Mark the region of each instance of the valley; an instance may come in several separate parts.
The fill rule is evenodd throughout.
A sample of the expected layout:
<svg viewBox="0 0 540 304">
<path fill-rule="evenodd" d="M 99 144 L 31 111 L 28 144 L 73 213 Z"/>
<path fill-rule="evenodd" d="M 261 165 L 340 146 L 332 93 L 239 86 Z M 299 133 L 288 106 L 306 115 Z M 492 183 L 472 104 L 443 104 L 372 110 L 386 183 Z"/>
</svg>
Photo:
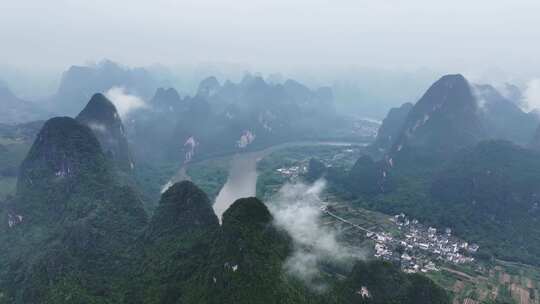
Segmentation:
<svg viewBox="0 0 540 304">
<path fill-rule="evenodd" d="M 146 1 L 0 0 L 0 295 L 0 304 L 540 304 L 540 44 L 538 39 L 540 0 L 465 1 L 409 1 L 165 0 Z"/>
<path fill-rule="evenodd" d="M 336 232 L 340 241 L 352 248 L 359 247 L 369 251 L 368 259 L 380 259 L 390 261 L 398 265 L 406 272 L 422 272 L 453 294 L 454 304 L 471 304 L 497 300 L 502 303 L 538 303 L 540 271 L 539 267 L 483 258 L 474 256 L 478 249 L 476 244 L 470 244 L 465 240 L 454 237 L 451 230 L 437 229 L 426 226 L 402 214 L 390 215 L 362 208 L 357 205 L 354 199 L 347 199 L 330 186 L 316 207 L 320 209 L 320 216 L 325 227 Z M 241 170 L 253 174 L 256 163 L 256 192 L 251 178 L 248 185 L 242 183 L 243 178 L 236 175 L 232 184 L 217 183 L 208 188 L 213 193 L 221 193 L 225 187 L 244 187 L 249 190 L 248 196 L 256 195 L 269 201 L 285 183 L 303 182 L 308 169 L 310 158 L 317 158 L 329 167 L 344 168 L 352 167 L 358 154 L 365 153 L 365 146 L 352 143 L 344 143 L 340 145 L 331 145 L 320 143 L 297 143 L 248 154 L 249 156 L 240 163 L 245 165 L 248 160 L 250 170 Z M 196 168 L 200 172 L 222 172 L 231 165 L 232 158 L 224 158 L 202 161 L 188 166 L 188 173 Z M 236 154 L 237 159 L 245 154 Z M 459 253 L 466 252 L 465 256 Z"/>
</svg>

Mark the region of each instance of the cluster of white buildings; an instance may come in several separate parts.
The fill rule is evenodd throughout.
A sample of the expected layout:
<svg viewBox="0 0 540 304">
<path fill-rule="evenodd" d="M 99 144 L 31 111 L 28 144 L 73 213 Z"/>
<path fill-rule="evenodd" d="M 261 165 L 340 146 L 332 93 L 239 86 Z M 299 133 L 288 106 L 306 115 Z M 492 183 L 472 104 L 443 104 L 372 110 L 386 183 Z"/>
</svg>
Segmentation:
<svg viewBox="0 0 540 304">
<path fill-rule="evenodd" d="M 294 179 L 301 175 L 306 173 L 307 171 L 307 165 L 303 164 L 301 164 L 289 167 L 285 167 L 276 169 L 276 171 L 280 174 L 285 177 Z"/>
<path fill-rule="evenodd" d="M 11 228 L 18 224 L 22 223 L 23 219 L 23 217 L 22 215 L 12 214 L 8 214 L 8 224 L 9 228 Z"/>
<path fill-rule="evenodd" d="M 404 214 L 400 214 L 393 217 L 392 220 L 400 231 L 400 237 L 392 237 L 386 233 L 373 233 L 369 232 L 365 235 L 375 242 L 375 257 L 394 262 L 399 263 L 404 271 L 412 273 L 419 272 L 437 271 L 436 262 L 443 262 L 457 264 L 471 263 L 475 259 L 469 255 L 476 252 L 480 247 L 477 245 L 462 241 L 452 235 L 451 229 L 445 229 L 444 233 L 438 233 L 437 229 L 432 227 L 427 227 L 421 224 L 416 220 L 409 220 Z"/>
</svg>

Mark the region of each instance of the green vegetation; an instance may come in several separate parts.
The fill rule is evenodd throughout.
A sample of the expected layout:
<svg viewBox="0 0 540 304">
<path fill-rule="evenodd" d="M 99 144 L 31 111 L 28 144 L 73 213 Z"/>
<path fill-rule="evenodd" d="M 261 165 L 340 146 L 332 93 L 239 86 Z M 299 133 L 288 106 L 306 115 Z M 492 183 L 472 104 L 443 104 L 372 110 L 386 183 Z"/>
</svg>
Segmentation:
<svg viewBox="0 0 540 304">
<path fill-rule="evenodd" d="M 148 198 L 145 206 L 146 212 L 152 213 L 160 199 L 162 187 L 170 180 L 171 176 L 174 176 L 182 164 L 165 162 L 161 163 L 145 163 L 136 164 L 133 172 L 133 176 L 135 180 L 135 183 L 142 193 L 144 193 Z"/>
<path fill-rule="evenodd" d="M 365 147 L 353 145 L 351 146 L 333 145 L 309 145 L 305 146 L 292 147 L 278 150 L 263 158 L 257 165 L 258 176 L 257 185 L 257 197 L 265 198 L 269 197 L 277 191 L 286 182 L 291 178 L 276 171 L 280 168 L 286 168 L 294 166 L 302 167 L 308 170 L 310 161 L 314 159 L 328 167 L 332 166 L 326 174 L 333 176 L 334 172 L 338 172 L 351 167 L 361 153 L 366 151 Z M 308 181 L 314 177 L 304 176 L 302 173 L 299 177 L 304 178 Z M 307 171 L 303 173 L 310 173 Z"/>
<path fill-rule="evenodd" d="M 354 268 L 348 279 L 339 285 L 337 295 L 337 303 L 358 303 L 389 304 L 393 303 L 408 304 L 406 303 L 414 304 L 451 303 L 445 291 L 436 285 L 430 279 L 418 274 L 405 274 L 389 263 L 378 261 L 368 263 L 362 262 L 357 263 Z M 369 292 L 370 298 L 362 297 L 362 287 Z"/>
<path fill-rule="evenodd" d="M 54 118 L 46 123 L 23 163 L 14 204 L 6 204 L 2 218 L 3 223 L 12 222 L 9 226 L 3 227 L 1 261 L 4 266 L 0 285 L 0 289 L 10 302 L 21 303 L 43 303 L 47 300 L 72 299 L 115 299 L 116 289 L 124 270 L 122 266 L 126 258 L 124 251 L 147 222 L 141 202 L 128 187 L 119 187 L 114 181 L 112 170 L 91 131 L 70 118 Z"/>
<path fill-rule="evenodd" d="M 118 180 L 113 163 L 103 153 L 97 139 L 89 128 L 70 118 L 55 118 L 46 123 L 22 164 L 15 198 L 2 206 L 1 215 L 2 221 L 0 239 L 0 303 L 258 303 L 354 303 L 357 285 L 367 284 L 374 294 L 367 303 L 390 303 L 449 303 L 444 291 L 427 279 L 403 275 L 393 265 L 384 265 L 382 274 L 376 264 L 360 264 L 343 280 L 329 279 L 329 289 L 320 295 L 284 271 L 284 266 L 294 247 L 288 234 L 272 225 L 273 218 L 265 205 L 256 198 L 239 199 L 225 212 L 220 226 L 206 194 L 189 181 L 175 184 L 164 193 L 150 221 L 136 192 Z M 194 179 L 204 179 L 211 174 L 220 175 L 208 184 L 209 190 L 224 182 L 225 162 L 215 164 L 207 163 L 193 169 Z M 139 177 L 152 181 L 154 189 L 164 175 L 143 167 Z M 403 292 L 382 295 L 389 279 L 404 287 Z M 366 271 L 373 271 L 373 280 L 362 275 Z"/>
<path fill-rule="evenodd" d="M 517 146 L 505 141 L 485 141 L 472 148 L 463 150 L 447 162 L 431 162 L 408 153 L 401 154 L 393 160 L 393 167 L 385 166 L 382 161 L 375 163 L 367 161 L 366 157 L 360 158 L 351 171 L 344 170 L 339 176 L 327 176 L 334 194 L 349 199 L 353 195 L 358 206 L 388 214 L 405 213 L 427 224 L 443 228 L 449 227 L 461 238 L 480 244 L 479 258 L 487 259 L 491 255 L 506 260 L 540 264 L 540 232 L 537 223 L 540 219 L 540 187 L 540 154 Z M 382 185 L 381 189 L 378 193 L 373 190 Z M 382 182 L 373 184 L 374 179 Z"/>
<path fill-rule="evenodd" d="M 209 198 L 213 201 L 227 180 L 230 163 L 230 157 L 219 157 L 221 158 L 207 160 L 198 162 L 188 165 L 187 172 L 192 181 L 206 193 L 208 194 Z"/>
<path fill-rule="evenodd" d="M 30 139 L 21 138 L 17 139 L 10 136 L 10 134 L 4 134 L 0 133 L 0 201 L 4 200 L 9 196 L 15 194 L 15 187 L 19 166 L 30 149 L 31 143 Z"/>
<path fill-rule="evenodd" d="M 337 184 L 347 180 L 344 176 L 328 175 L 330 201 L 347 201 L 352 208 L 338 214 L 364 227 L 383 226 L 388 218 L 384 214 L 364 209 L 377 210 L 392 215 L 403 211 L 427 224 L 442 228 L 450 227 L 462 237 L 471 242 L 477 242 L 481 245 L 475 266 L 463 266 L 447 265 L 448 270 L 428 273 L 429 277 L 452 294 L 457 303 L 473 300 L 479 303 L 521 303 L 538 303 L 540 268 L 517 263 L 501 262 L 490 257 L 497 252 L 486 245 L 488 241 L 500 248 L 502 256 L 518 256 L 520 252 L 511 246 L 523 248 L 523 244 L 515 245 L 519 240 L 527 237 L 530 241 L 535 236 L 528 236 L 526 231 L 536 231 L 534 216 L 534 200 L 522 199 L 535 197 L 536 172 L 540 158 L 537 153 L 523 149 L 506 142 L 494 141 L 483 143 L 475 148 L 463 151 L 449 163 L 439 162 L 437 166 L 430 162 L 422 162 L 425 158 L 413 158 L 411 162 L 405 162 L 403 158 L 394 160 L 395 167 L 388 171 L 387 183 L 392 186 L 388 192 L 374 195 L 356 194 L 351 201 L 350 185 Z M 305 149 L 305 154 L 297 149 L 286 149 L 273 153 L 259 162 L 260 176 L 257 193 L 271 193 L 290 179 L 282 175 L 276 169 L 310 162 L 314 149 Z M 519 229 L 523 223 L 530 225 L 522 233 L 508 227 L 500 228 L 519 234 L 517 240 L 506 234 L 481 229 L 492 227 L 479 224 L 485 220 L 482 215 L 493 214 L 494 210 L 500 210 L 513 219 L 512 224 L 518 219 L 531 217 L 532 221 L 522 221 L 514 226 Z M 529 210 L 528 214 L 515 214 L 503 212 L 509 207 L 499 209 L 494 207 L 503 204 L 501 190 L 516 193 L 509 197 L 519 200 L 510 203 L 517 206 L 523 202 L 522 210 Z M 350 176 L 348 168 L 354 167 L 349 163 L 334 163 Z M 466 204 L 470 194 L 475 196 L 476 204 Z M 456 225 L 461 225 L 473 231 L 456 229 Z M 510 246 L 503 250 L 502 237 Z M 476 181 L 462 184 L 457 181 Z M 521 256 L 529 260 L 531 254 Z M 534 248 L 531 244 L 524 248 Z M 472 184 L 478 187 L 471 189 Z M 467 219 L 475 218 L 476 222 Z M 479 216 L 473 217 L 474 212 Z"/>
<path fill-rule="evenodd" d="M 15 194 L 17 179 L 16 177 L 4 177 L 0 178 L 0 201 L 4 200 L 11 196 Z"/>
</svg>

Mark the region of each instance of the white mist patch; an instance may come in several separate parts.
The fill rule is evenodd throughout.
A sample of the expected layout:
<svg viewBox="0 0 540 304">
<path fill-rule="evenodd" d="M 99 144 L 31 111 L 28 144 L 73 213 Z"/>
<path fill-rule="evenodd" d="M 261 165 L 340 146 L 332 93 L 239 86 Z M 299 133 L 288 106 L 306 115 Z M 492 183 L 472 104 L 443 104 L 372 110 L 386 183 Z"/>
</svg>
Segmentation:
<svg viewBox="0 0 540 304">
<path fill-rule="evenodd" d="M 126 93 L 125 87 L 112 87 L 104 94 L 115 106 L 118 112 L 122 119 L 125 119 L 129 113 L 135 110 L 148 107 L 147 105 L 140 97 Z"/>
<path fill-rule="evenodd" d="M 540 109 L 540 78 L 530 80 L 527 84 L 527 86 L 525 91 L 523 95 L 524 95 L 525 105 L 527 111 L 531 111 L 535 109 Z"/>
<path fill-rule="evenodd" d="M 480 87 L 475 85 L 471 85 L 472 93 L 476 101 L 477 106 L 479 110 L 484 111 L 486 111 L 487 110 L 486 105 L 487 105 L 487 101 L 484 95 L 485 95 L 485 93 Z"/>
<path fill-rule="evenodd" d="M 237 142 L 237 146 L 240 148 L 245 148 L 254 141 L 256 137 L 251 131 L 247 130 L 241 135 L 241 136 L 239 140 Z"/>
<path fill-rule="evenodd" d="M 195 154 L 195 149 L 198 145 L 198 143 L 195 138 L 196 137 L 190 136 L 186 141 L 184 144 L 184 146 L 187 150 L 186 149 L 184 163 L 189 163 Z"/>
<path fill-rule="evenodd" d="M 107 131 L 107 129 L 105 125 L 97 123 L 89 123 L 88 126 L 94 131 L 101 132 L 103 133 Z"/>
<path fill-rule="evenodd" d="M 319 266 L 323 262 L 330 262 L 338 264 L 349 263 L 366 257 L 363 250 L 351 248 L 339 243 L 337 239 L 337 232 L 323 225 L 321 208 L 324 204 L 320 196 L 326 184 L 324 180 L 318 180 L 312 186 L 301 183 L 289 184 L 284 185 L 268 206 L 274 217 L 274 224 L 288 232 L 294 241 L 294 252 L 287 260 L 285 264 L 285 270 L 290 274 L 304 281 L 312 287 L 319 289 L 325 289 L 324 285 L 319 285 L 315 282 L 320 276 Z"/>
<path fill-rule="evenodd" d="M 171 180 L 169 180 L 166 184 L 162 186 L 160 193 L 161 191 L 161 195 L 162 194 L 168 190 L 173 184 L 173 181 Z"/>
</svg>

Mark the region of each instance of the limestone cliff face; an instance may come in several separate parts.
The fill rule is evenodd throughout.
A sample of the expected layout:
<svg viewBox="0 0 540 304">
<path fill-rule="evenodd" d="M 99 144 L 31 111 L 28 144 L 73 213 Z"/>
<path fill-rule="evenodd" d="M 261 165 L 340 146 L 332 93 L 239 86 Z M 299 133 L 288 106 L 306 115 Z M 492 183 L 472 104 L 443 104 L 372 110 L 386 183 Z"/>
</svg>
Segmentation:
<svg viewBox="0 0 540 304">
<path fill-rule="evenodd" d="M 376 140 L 374 144 L 375 148 L 379 149 L 383 151 L 389 149 L 397 138 L 406 120 L 409 113 L 413 107 L 413 104 L 409 103 L 405 103 L 398 108 L 392 108 L 388 113 L 378 131 Z"/>
<path fill-rule="evenodd" d="M 419 150 L 427 150 L 441 156 L 448 155 L 462 148 L 476 143 L 487 136 L 477 111 L 478 106 L 471 87 L 466 79 L 461 75 L 446 75 L 433 84 L 424 95 L 414 106 L 410 111 L 399 135 L 392 147 L 390 153 L 397 154 L 404 150 L 412 149 Z"/>
</svg>

